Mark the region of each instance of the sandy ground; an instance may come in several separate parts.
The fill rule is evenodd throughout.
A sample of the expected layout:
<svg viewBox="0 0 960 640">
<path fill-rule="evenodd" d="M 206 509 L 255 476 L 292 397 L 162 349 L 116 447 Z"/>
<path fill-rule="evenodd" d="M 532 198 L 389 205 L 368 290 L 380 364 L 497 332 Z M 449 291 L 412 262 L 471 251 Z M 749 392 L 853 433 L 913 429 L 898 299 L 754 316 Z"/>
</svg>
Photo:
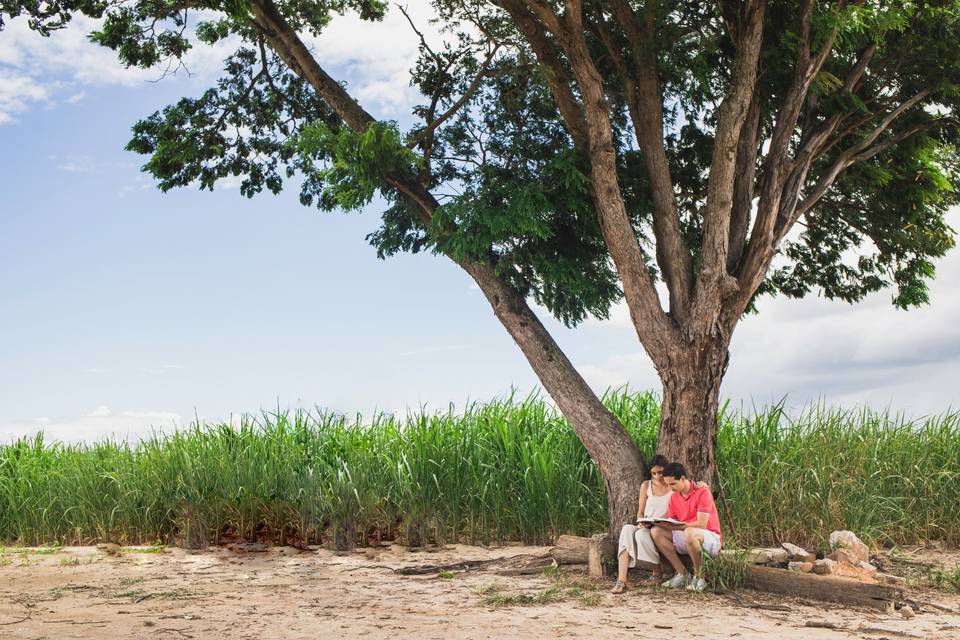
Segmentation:
<svg viewBox="0 0 960 640">
<path fill-rule="evenodd" d="M 480 570 L 450 577 L 397 575 L 387 567 L 451 563 L 463 558 L 480 559 L 546 551 L 535 547 L 480 548 L 455 545 L 436 552 L 409 552 L 395 546 L 377 555 L 363 551 L 339 557 L 326 550 L 304 551 L 279 547 L 255 554 L 213 548 L 197 554 L 170 548 L 158 554 L 125 549 L 119 556 L 110 556 L 92 547 L 66 547 L 55 553 L 39 554 L 6 549 L 0 561 L 0 639 L 140 638 L 145 639 L 222 638 L 240 639 L 411 638 L 613 638 L 636 637 L 677 638 L 782 638 L 787 639 L 884 638 L 960 639 L 960 614 L 931 610 L 906 621 L 897 613 L 867 612 L 801 602 L 742 590 L 735 596 L 631 589 L 625 596 L 609 595 L 607 581 L 585 601 L 574 594 L 559 602 L 534 606 L 495 606 L 483 600 L 494 583 L 501 594 L 540 593 L 557 583 L 544 575 L 504 577 Z M 914 596 L 960 613 L 960 597 L 926 591 Z M 804 627 L 810 621 L 845 625 L 849 631 Z"/>
</svg>

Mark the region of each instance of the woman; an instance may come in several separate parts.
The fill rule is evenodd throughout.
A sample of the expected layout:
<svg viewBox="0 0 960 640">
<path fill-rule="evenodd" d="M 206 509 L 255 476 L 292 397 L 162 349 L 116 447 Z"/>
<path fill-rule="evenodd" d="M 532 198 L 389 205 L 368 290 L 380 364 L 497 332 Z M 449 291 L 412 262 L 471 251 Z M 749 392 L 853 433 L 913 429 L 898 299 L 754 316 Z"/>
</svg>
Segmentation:
<svg viewBox="0 0 960 640">
<path fill-rule="evenodd" d="M 660 558 L 651 534 L 651 527 L 626 524 L 622 528 L 618 545 L 618 579 L 611 593 L 623 593 L 627 588 L 628 569 L 636 566 L 637 560 L 653 565 L 651 577 L 642 583 L 647 586 L 657 584 L 661 578 Z M 666 517 L 669 503 L 672 492 L 663 479 L 662 471 L 669 462 L 664 456 L 657 454 L 650 461 L 650 479 L 643 482 L 640 492 L 637 519 L 644 518 Z M 706 486 L 703 482 L 697 482 L 698 486 Z"/>
</svg>

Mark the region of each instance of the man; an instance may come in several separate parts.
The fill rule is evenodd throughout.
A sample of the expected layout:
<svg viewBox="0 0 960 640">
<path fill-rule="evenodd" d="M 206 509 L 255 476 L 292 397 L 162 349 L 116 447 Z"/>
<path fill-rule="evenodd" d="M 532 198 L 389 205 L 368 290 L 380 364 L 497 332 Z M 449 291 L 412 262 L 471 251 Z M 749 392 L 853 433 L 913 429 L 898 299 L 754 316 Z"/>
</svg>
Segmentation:
<svg viewBox="0 0 960 640">
<path fill-rule="evenodd" d="M 667 517 L 680 521 L 684 524 L 658 524 L 651 533 L 656 546 L 677 572 L 672 579 L 664 583 L 664 587 L 675 588 L 686 586 L 688 590 L 700 592 L 705 589 L 706 583 L 702 576 L 702 553 L 706 551 L 712 558 L 719 554 L 722 542 L 717 509 L 709 488 L 701 487 L 687 479 L 684 467 L 678 462 L 667 464 L 663 471 L 663 479 L 673 492 L 668 507 Z M 690 556 L 694 569 L 694 576 L 690 578 L 684 565 L 678 556 L 682 553 Z"/>
</svg>

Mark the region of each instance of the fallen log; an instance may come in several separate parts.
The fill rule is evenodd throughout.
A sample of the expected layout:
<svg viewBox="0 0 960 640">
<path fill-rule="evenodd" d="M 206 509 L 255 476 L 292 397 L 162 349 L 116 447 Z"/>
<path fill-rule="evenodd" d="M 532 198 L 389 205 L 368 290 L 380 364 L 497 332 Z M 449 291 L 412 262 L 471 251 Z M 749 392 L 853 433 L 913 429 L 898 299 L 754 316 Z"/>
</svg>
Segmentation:
<svg viewBox="0 0 960 640">
<path fill-rule="evenodd" d="M 549 553 L 552 558 L 556 560 L 558 564 L 587 564 L 591 539 L 586 537 L 567 535 L 562 535 L 558 537 L 556 545 L 552 548 Z"/>
<path fill-rule="evenodd" d="M 850 579 L 808 574 L 761 566 L 747 566 L 745 586 L 760 591 L 856 606 L 884 610 L 891 610 L 896 602 L 903 601 L 904 591 L 896 586 L 868 583 Z"/>
<path fill-rule="evenodd" d="M 429 565 L 416 565 L 398 568 L 393 571 L 400 575 L 423 575 L 435 573 L 442 571 L 458 571 L 463 572 L 481 569 L 495 568 L 499 567 L 503 570 L 525 570 L 529 569 L 531 573 L 538 573 L 548 566 L 553 566 L 553 559 L 548 555 L 522 554 L 514 556 L 499 558 L 476 560 L 463 560 L 454 563 L 439 565 L 435 564 Z"/>
</svg>

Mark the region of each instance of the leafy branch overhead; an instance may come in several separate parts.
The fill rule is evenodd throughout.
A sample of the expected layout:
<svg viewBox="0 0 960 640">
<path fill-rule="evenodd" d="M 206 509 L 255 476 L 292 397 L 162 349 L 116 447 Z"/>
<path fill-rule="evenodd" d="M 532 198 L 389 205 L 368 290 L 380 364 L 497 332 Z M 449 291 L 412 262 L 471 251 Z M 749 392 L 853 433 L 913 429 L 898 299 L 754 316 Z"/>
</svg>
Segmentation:
<svg viewBox="0 0 960 640">
<path fill-rule="evenodd" d="M 91 40 L 114 50 L 125 65 L 174 70 L 192 47 L 234 43 L 220 81 L 197 97 L 182 99 L 136 124 L 128 149 L 148 156 L 145 168 L 164 190 L 195 183 L 207 190 L 229 175 L 242 178 L 242 193 L 278 192 L 292 179 L 305 205 L 353 210 L 384 198 L 383 225 L 369 237 L 381 256 L 428 249 L 468 263 L 485 265 L 522 296 L 532 296 L 570 326 L 591 315 L 603 317 L 624 294 L 632 310 L 655 306 L 654 282 L 665 282 L 670 307 L 634 315 L 651 326 L 690 332 L 708 291 L 730 302 L 716 320 L 748 310 L 756 294 L 805 295 L 813 291 L 851 302 L 890 286 L 897 306 L 925 304 L 934 261 L 955 244 L 943 216 L 958 200 L 957 105 L 960 94 L 960 2 L 722 0 L 716 3 L 680 2 L 501 0 L 434 0 L 432 6 L 442 37 L 427 34 L 407 8 L 373 0 L 232 0 L 228 2 L 63 0 L 42 3 L 1 0 L 0 21 L 25 15 L 33 28 L 47 35 L 79 13 L 102 20 Z M 421 100 L 402 123 L 378 121 L 311 55 L 310 41 L 323 37 L 335 15 L 351 12 L 376 22 L 388 11 L 402 11 L 420 51 L 408 81 Z M 657 342 L 652 329 L 637 328 L 645 344 Z"/>
</svg>

